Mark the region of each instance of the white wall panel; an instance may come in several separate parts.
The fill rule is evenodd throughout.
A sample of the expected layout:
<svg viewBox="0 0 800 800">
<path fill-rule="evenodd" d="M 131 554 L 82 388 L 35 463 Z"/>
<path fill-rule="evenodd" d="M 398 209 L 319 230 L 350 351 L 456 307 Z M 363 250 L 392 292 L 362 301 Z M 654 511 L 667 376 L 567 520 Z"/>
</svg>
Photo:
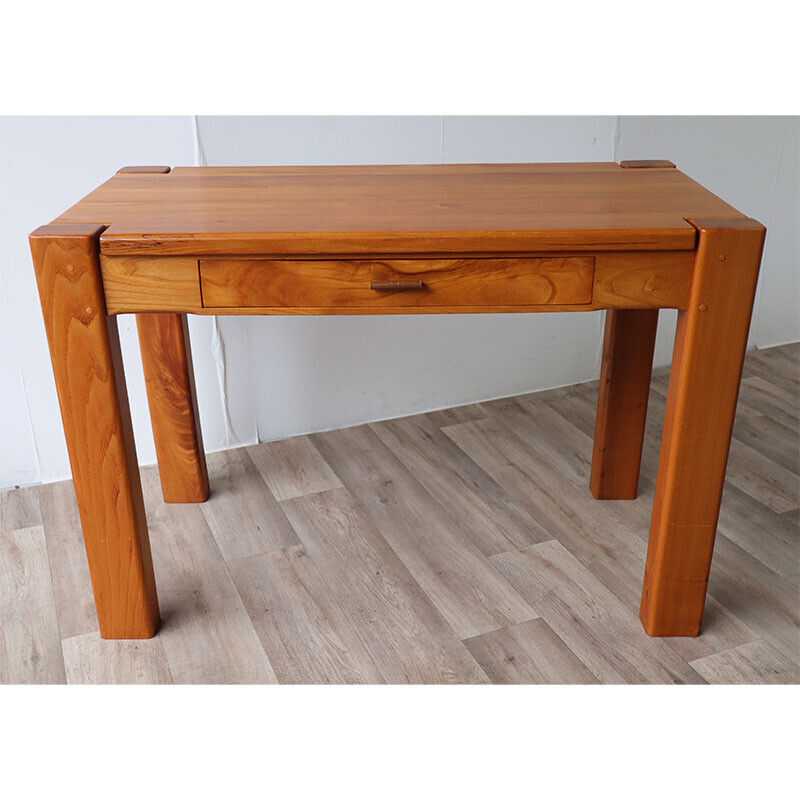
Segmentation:
<svg viewBox="0 0 800 800">
<path fill-rule="evenodd" d="M 335 117 L 311 116 L 248 117 L 225 116 L 221 117 L 199 117 L 198 124 L 202 146 L 208 165 L 240 166 L 259 165 L 389 164 L 394 163 L 424 163 L 439 162 L 441 158 L 441 118 L 432 116 L 347 116 Z"/>
<path fill-rule="evenodd" d="M 443 128 L 443 161 L 451 163 L 536 162 L 580 161 L 611 161 L 616 118 L 612 116 L 585 117 L 571 116 L 548 116 L 540 117 L 518 116 L 458 116 L 445 118 Z"/>
<path fill-rule="evenodd" d="M 768 227 L 767 241 L 756 303 L 756 309 L 748 346 L 765 347 L 797 338 L 797 292 L 785 291 L 797 285 L 798 255 L 786 252 L 789 226 L 797 232 L 797 213 L 793 225 L 788 218 L 772 217 L 775 206 L 789 212 L 791 196 L 788 185 L 777 186 L 778 167 L 788 119 L 783 117 L 670 116 L 666 117 L 621 117 L 615 160 L 656 158 L 672 160 L 678 168 L 742 212 L 761 221 Z M 674 336 L 674 314 L 661 314 L 655 360 L 658 365 L 670 363 Z M 785 322 L 780 331 L 759 339 L 759 320 L 762 315 L 761 294 L 768 285 L 771 299 L 769 314 L 775 314 Z M 790 160 L 786 162 L 784 180 L 796 187 L 798 181 L 796 141 L 793 177 Z M 792 158 L 784 152 L 784 159 Z"/>
<path fill-rule="evenodd" d="M 800 117 L 785 119 L 785 131 L 781 144 L 777 172 L 766 223 L 768 228 L 757 309 L 753 326 L 756 345 L 761 348 L 800 340 Z"/>
<path fill-rule="evenodd" d="M 25 413 L 30 415 L 40 470 L 39 475 L 28 472 L 19 480 L 15 478 L 24 464 L 30 463 L 30 454 L 23 451 L 20 444 L 0 450 L 0 487 L 26 482 L 59 480 L 70 476 L 67 455 L 27 237 L 34 228 L 47 223 L 126 164 L 191 164 L 192 155 L 191 125 L 188 117 L 0 117 L 0 271 L 7 295 L 4 347 L 11 352 L 0 368 L 0 436 L 7 442 L 14 421 L 22 416 L 17 395 L 6 392 L 17 371 L 21 371 L 25 386 Z M 133 419 L 140 458 L 147 463 L 154 459 L 154 451 L 132 318 L 120 322 L 123 350 L 128 371 Z"/>
<path fill-rule="evenodd" d="M 3 470 L 0 487 L 32 483 L 39 480 L 40 470 L 21 368 L 17 357 L 14 334 L 11 325 L 11 315 L 3 281 L 0 279 L 0 466 Z"/>
</svg>

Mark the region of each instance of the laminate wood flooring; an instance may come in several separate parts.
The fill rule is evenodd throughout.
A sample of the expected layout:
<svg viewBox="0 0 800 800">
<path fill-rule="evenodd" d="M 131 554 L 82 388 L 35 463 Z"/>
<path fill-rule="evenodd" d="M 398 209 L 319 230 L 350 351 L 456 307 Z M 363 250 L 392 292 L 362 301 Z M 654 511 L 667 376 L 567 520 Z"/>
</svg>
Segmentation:
<svg viewBox="0 0 800 800">
<path fill-rule="evenodd" d="M 543 683 L 750 683 L 798 683 L 800 668 L 800 345 L 794 344 L 747 354 L 715 552 L 703 633 L 699 638 L 648 638 L 640 628 L 638 608 L 668 377 L 667 369 L 654 371 L 639 496 L 634 501 L 594 501 L 588 489 L 597 381 L 208 455 L 213 496 L 202 505 L 165 505 L 161 499 L 156 467 L 141 470 L 164 622 L 155 639 L 130 643 L 100 639 L 71 481 L 0 492 L 0 683 Z"/>
</svg>

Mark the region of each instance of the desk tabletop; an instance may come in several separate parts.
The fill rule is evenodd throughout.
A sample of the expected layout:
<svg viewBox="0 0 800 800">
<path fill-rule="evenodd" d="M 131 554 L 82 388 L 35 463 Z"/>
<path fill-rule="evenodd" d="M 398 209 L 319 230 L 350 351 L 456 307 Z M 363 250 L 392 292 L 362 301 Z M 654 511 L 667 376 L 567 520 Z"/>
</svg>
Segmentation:
<svg viewBox="0 0 800 800">
<path fill-rule="evenodd" d="M 662 162 L 639 162 L 656 168 L 628 168 L 612 163 L 278 167 L 221 167 L 129 168 L 118 173 L 56 219 L 55 223 L 107 225 L 99 244 L 105 254 L 284 255 L 443 253 L 502 253 L 562 250 L 691 250 L 696 246 L 696 230 L 685 220 L 700 217 L 743 217 L 738 211 L 676 169 L 662 166 Z"/>
</svg>

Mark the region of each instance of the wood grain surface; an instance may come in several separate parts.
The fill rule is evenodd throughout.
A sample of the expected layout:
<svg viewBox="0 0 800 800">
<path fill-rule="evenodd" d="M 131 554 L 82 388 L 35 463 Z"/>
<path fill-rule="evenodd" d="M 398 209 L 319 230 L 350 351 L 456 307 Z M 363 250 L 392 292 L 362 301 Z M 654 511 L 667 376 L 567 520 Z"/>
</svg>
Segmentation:
<svg viewBox="0 0 800 800">
<path fill-rule="evenodd" d="M 274 498 L 279 501 L 314 493 L 342 487 L 340 480 L 307 437 L 298 437 L 272 443 L 271 448 L 265 448 L 255 445 L 244 449 L 255 465 Z"/>
<path fill-rule="evenodd" d="M 369 308 L 378 311 L 387 306 L 432 306 L 445 307 L 558 305 L 590 303 L 592 296 L 594 259 L 590 257 L 562 257 L 558 258 L 357 260 L 199 260 L 204 307 L 350 308 Z M 375 288 L 375 284 L 392 285 L 391 289 Z M 411 282 L 412 288 L 405 288 L 402 284 Z"/>
<path fill-rule="evenodd" d="M 58 615 L 58 625 L 62 640 L 86 634 L 99 632 L 90 576 L 73 481 L 64 481 L 38 486 L 43 522 L 47 535 L 47 547 L 51 575 Z"/>
<path fill-rule="evenodd" d="M 271 553 L 235 560 L 229 563 L 228 567 L 269 659 L 280 682 L 286 684 L 306 683 L 325 684 L 384 684 L 383 675 L 370 656 L 358 631 L 346 612 L 346 608 L 329 589 L 319 569 L 300 544 Z"/>
<path fill-rule="evenodd" d="M 319 569 L 329 592 L 355 626 L 370 657 L 386 683 L 489 683 L 488 679 L 408 569 L 353 496 L 345 489 L 336 489 L 283 501 L 282 506 L 301 540 L 305 550 Z"/>
<path fill-rule="evenodd" d="M 100 240 L 104 254 L 276 255 L 280 254 L 499 253 L 544 250 L 692 250 L 697 238 L 686 217 L 740 217 L 739 212 L 675 169 L 624 169 L 616 164 L 441 165 L 346 167 L 176 168 L 167 174 L 117 174 L 55 220 L 60 223 L 104 223 L 109 226 Z"/>
<path fill-rule="evenodd" d="M 620 167 L 624 169 L 642 169 L 675 168 L 676 166 L 673 162 L 666 160 L 624 160 L 620 162 Z"/>
<path fill-rule="evenodd" d="M 202 302 L 197 259 L 188 257 L 109 257 L 101 254 L 100 259 L 107 310 L 109 314 L 155 311 L 164 312 L 177 311 L 198 313 L 202 308 Z"/>
<path fill-rule="evenodd" d="M 590 486 L 593 495 L 599 499 L 634 499 L 637 493 L 658 318 L 658 310 L 623 310 L 611 309 L 606 316 Z"/>
<path fill-rule="evenodd" d="M 453 629 L 463 638 L 536 617 L 536 613 L 485 558 L 464 528 L 481 523 L 461 515 L 454 521 L 410 472 L 400 465 L 392 453 L 366 425 L 311 436 L 316 447 L 395 552 Z M 349 457 L 353 451 L 359 454 L 357 458 Z"/>
<path fill-rule="evenodd" d="M 31 486 L 29 487 L 17 487 L 0 493 L 0 532 L 42 525 L 42 517 L 37 487 Z"/>
<path fill-rule="evenodd" d="M 767 643 L 762 640 L 747 643 L 733 649 L 705 657 L 691 662 L 693 668 L 711 682 L 718 684 L 790 684 L 795 685 L 800 683 L 800 667 Z"/>
<path fill-rule="evenodd" d="M 694 219 L 700 235 L 689 309 L 679 313 L 659 465 L 641 607 L 642 622 L 650 635 L 698 635 L 700 628 L 744 356 L 765 233 L 764 227 L 754 220 Z"/>
<path fill-rule="evenodd" d="M 174 505 L 162 502 L 157 470 L 153 466 L 142 469 L 142 482 L 148 510 L 148 521 L 152 534 L 154 556 L 159 568 L 160 591 L 164 621 L 156 640 L 164 650 L 172 682 L 182 684 L 233 684 L 276 683 L 275 673 L 261 645 L 252 621 L 234 584 L 213 534 L 205 520 L 205 504 Z"/>
<path fill-rule="evenodd" d="M 594 284 L 589 302 L 573 305 L 551 302 L 538 305 L 523 305 L 512 299 L 515 305 L 433 305 L 420 301 L 420 293 L 397 292 L 408 300 L 408 304 L 400 306 L 394 297 L 391 305 L 377 299 L 380 305 L 330 305 L 313 307 L 306 292 L 290 287 L 294 305 L 256 307 L 241 287 L 228 289 L 221 283 L 217 290 L 249 304 L 238 307 L 224 307 L 224 314 L 311 314 L 510 313 L 552 311 L 584 311 L 611 308 L 687 308 L 694 260 L 694 251 L 688 251 L 599 252 L 594 255 Z M 100 254 L 108 313 L 175 312 L 202 314 L 218 314 L 221 308 L 203 308 L 198 259 L 184 256 L 109 256 Z M 358 270 L 358 261 L 371 261 L 364 257 L 345 260 L 331 258 L 321 270 L 327 287 L 334 287 L 340 296 L 351 295 L 353 287 L 347 283 Z M 298 262 L 287 271 L 296 271 L 307 290 L 309 281 L 302 264 L 307 258 L 281 259 L 280 263 Z M 519 254 L 520 258 L 541 258 L 551 262 L 558 259 L 542 254 Z M 564 253 L 565 258 L 587 258 L 577 253 Z M 506 264 L 510 258 L 486 259 Z M 371 281 L 371 274 L 364 274 L 364 281 Z M 337 287 L 348 287 L 347 293 Z"/>
<path fill-rule="evenodd" d="M 40 526 L 0 532 L 0 684 L 33 683 L 59 683 L 64 681 L 64 665 L 61 655 L 59 627 L 52 582 L 49 575 L 49 564 L 44 529 Z"/>
<path fill-rule="evenodd" d="M 465 640 L 465 645 L 490 678 L 494 684 L 597 684 L 597 680 L 578 657 L 564 643 L 543 619 L 535 619 Z"/>
<path fill-rule="evenodd" d="M 105 638 L 146 638 L 154 635 L 159 621 L 159 610 L 116 322 L 115 318 L 106 316 L 98 254 L 98 239 L 103 227 L 91 226 L 56 225 L 39 228 L 31 234 L 30 242 L 85 542 L 101 632 Z"/>
<path fill-rule="evenodd" d="M 138 166 L 127 166 L 119 169 L 116 174 L 165 174 L 171 172 L 171 167 L 167 166 L 152 166 L 140 165 Z"/>
<path fill-rule="evenodd" d="M 429 415 L 373 423 L 371 428 L 391 452 L 453 518 L 470 520 L 461 527 L 485 556 L 525 546 L 549 539 L 551 535 L 520 504 L 515 501 L 445 434 Z"/>
<path fill-rule="evenodd" d="M 67 684 L 76 685 L 138 684 L 171 683 L 172 678 L 161 641 L 144 642 L 135 640 L 104 640 L 95 632 L 64 639 L 62 645 Z"/>
<path fill-rule="evenodd" d="M 209 475 L 213 490 L 212 497 L 200 507 L 223 558 L 227 561 L 275 551 L 300 544 L 298 538 L 272 494 L 264 489 L 264 483 L 258 470 L 244 448 L 213 453 L 208 456 Z"/>
<path fill-rule="evenodd" d="M 138 314 L 137 327 L 151 420 L 164 498 L 167 503 L 205 502 L 210 492 L 198 412 L 187 321 L 184 314 Z"/>
<path fill-rule="evenodd" d="M 491 560 L 540 612 L 542 618 L 602 683 L 705 683 L 702 678 L 662 640 L 642 636 L 640 625 L 628 612 L 624 604 L 576 558 L 557 541 L 548 541 L 528 548 L 494 556 Z M 603 607 L 603 615 L 597 613 L 598 603 Z"/>
</svg>

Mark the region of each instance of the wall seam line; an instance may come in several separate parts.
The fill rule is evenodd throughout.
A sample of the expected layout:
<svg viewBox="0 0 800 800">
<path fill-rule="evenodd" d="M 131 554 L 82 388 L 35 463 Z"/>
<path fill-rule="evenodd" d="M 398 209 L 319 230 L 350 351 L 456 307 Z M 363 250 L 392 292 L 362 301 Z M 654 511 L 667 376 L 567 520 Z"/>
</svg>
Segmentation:
<svg viewBox="0 0 800 800">
<path fill-rule="evenodd" d="M 790 117 L 788 117 L 784 120 L 784 124 L 773 177 L 769 209 L 767 213 L 767 218 L 764 223 L 768 231 L 770 227 L 774 209 L 777 192 L 778 179 L 785 146 L 787 130 L 789 126 Z M 763 295 L 763 285 L 760 280 L 759 290 L 752 318 L 751 325 L 754 331 L 753 338 L 753 345 L 756 350 L 761 349 L 759 345 L 759 321 L 761 314 L 761 307 Z"/>
<path fill-rule="evenodd" d="M 226 384 L 227 380 L 226 349 L 218 317 L 215 314 L 212 318 L 212 338 L 210 348 L 214 362 L 225 429 L 225 440 L 226 448 L 230 448 L 235 441 L 235 436 L 230 413 Z M 192 115 L 193 157 L 196 166 L 202 167 L 208 166 L 199 126 L 198 115 Z"/>
</svg>

